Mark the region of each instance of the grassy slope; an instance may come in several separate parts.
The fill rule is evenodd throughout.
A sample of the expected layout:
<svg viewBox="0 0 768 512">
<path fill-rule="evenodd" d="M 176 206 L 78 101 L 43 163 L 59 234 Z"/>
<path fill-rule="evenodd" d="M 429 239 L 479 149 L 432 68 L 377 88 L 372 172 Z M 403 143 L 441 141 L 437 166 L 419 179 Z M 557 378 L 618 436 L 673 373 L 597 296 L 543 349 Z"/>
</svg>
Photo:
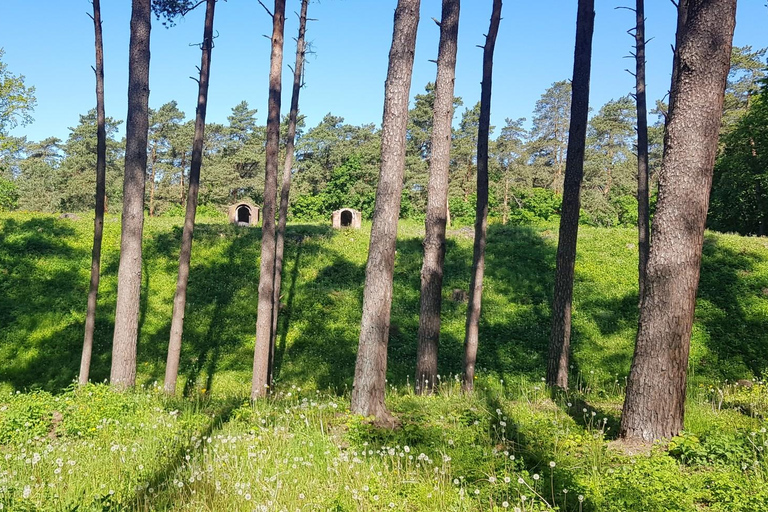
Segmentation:
<svg viewBox="0 0 768 512">
<path fill-rule="evenodd" d="M 2 214 L 0 224 L 0 385 L 14 389 L 60 389 L 74 379 L 80 352 L 90 260 L 91 221 L 25 214 Z M 288 230 L 282 316 L 277 351 L 278 381 L 339 391 L 351 385 L 358 331 L 368 230 L 334 232 L 323 225 L 292 225 Z M 260 231 L 204 220 L 196 229 L 181 369 L 184 378 L 210 389 L 209 377 L 248 383 L 254 333 Z M 479 360 L 480 369 L 507 379 L 521 375 L 537 380 L 544 373 L 556 236 L 552 228 L 490 226 Z M 758 376 L 768 367 L 768 241 L 709 233 L 706 240 L 692 352 L 692 374 L 710 379 L 737 379 Z M 574 373 L 579 381 L 593 386 L 622 383 L 629 367 L 636 324 L 636 251 L 633 230 L 581 228 L 576 273 L 574 316 Z M 147 383 L 162 377 L 174 289 L 180 231 L 178 219 L 149 219 L 146 224 L 139 349 L 140 375 Z M 410 380 L 414 367 L 421 257 L 420 224 L 403 222 L 398 246 L 388 372 L 390 383 L 401 386 Z M 456 229 L 448 241 L 440 361 L 440 373 L 449 374 L 461 371 L 465 303 L 452 301 L 452 289 L 467 289 L 471 259 L 470 229 Z M 102 282 L 95 339 L 94 382 L 108 376 L 119 244 L 119 220 L 110 216 L 106 222 Z"/>
<path fill-rule="evenodd" d="M 452 301 L 452 290 L 467 289 L 471 252 L 470 228 L 454 229 L 448 243 L 440 365 L 443 381 L 439 397 L 416 398 L 407 389 L 414 365 L 421 244 L 419 223 L 400 224 L 388 373 L 392 389 L 387 402 L 405 423 L 399 432 L 378 431 L 348 414 L 342 394 L 352 383 L 368 231 L 334 231 L 319 225 L 289 226 L 281 328 L 277 351 L 279 390 L 275 399 L 251 406 L 244 399 L 249 388 L 254 330 L 259 230 L 202 220 L 196 232 L 181 371 L 190 397 L 167 400 L 153 386 L 132 395 L 116 395 L 101 385 L 62 393 L 78 368 L 90 257 L 91 222 L 17 213 L 0 215 L 0 504 L 14 510 L 43 509 L 234 510 L 346 510 L 462 510 L 545 509 L 549 502 L 565 510 L 768 510 L 768 475 L 762 470 L 765 424 L 753 416 L 768 412 L 768 394 L 761 384 L 748 391 L 722 387 L 718 380 L 758 376 L 768 367 L 768 245 L 764 240 L 712 234 L 707 236 L 692 353 L 693 384 L 686 419 L 687 435 L 649 457 L 622 457 L 606 444 L 616 431 L 624 378 L 629 366 L 636 316 L 634 231 L 581 228 L 574 312 L 574 392 L 555 403 L 540 389 L 548 332 L 556 231 L 550 227 L 491 227 L 479 355 L 480 375 L 476 397 L 462 398 L 452 378 L 461 368 L 465 303 Z M 162 378 L 180 234 L 178 219 L 149 219 L 147 223 L 139 359 L 140 379 L 146 384 Z M 120 224 L 114 216 L 106 223 L 104 265 L 93 374 L 97 382 L 108 375 Z M 11 393 L 36 388 L 54 392 Z"/>
</svg>

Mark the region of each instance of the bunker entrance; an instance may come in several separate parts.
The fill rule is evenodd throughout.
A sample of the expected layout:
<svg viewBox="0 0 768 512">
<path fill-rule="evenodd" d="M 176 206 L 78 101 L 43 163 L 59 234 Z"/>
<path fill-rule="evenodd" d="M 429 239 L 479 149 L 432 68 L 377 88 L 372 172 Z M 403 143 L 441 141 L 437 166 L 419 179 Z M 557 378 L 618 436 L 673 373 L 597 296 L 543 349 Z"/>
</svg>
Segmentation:
<svg viewBox="0 0 768 512">
<path fill-rule="evenodd" d="M 351 211 L 346 210 L 341 212 L 340 221 L 342 227 L 348 227 L 352 225 L 353 215 Z"/>
<path fill-rule="evenodd" d="M 237 215 L 236 219 L 238 223 L 250 224 L 251 218 L 251 214 L 250 209 L 244 205 L 237 208 Z"/>
</svg>

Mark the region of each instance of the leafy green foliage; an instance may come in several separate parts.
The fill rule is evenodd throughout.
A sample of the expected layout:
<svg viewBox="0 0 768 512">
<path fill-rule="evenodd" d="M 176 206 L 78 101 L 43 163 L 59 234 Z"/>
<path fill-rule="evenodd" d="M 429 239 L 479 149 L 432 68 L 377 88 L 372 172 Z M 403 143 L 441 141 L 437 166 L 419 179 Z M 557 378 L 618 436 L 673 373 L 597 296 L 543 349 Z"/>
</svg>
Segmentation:
<svg viewBox="0 0 768 512">
<path fill-rule="evenodd" d="M 15 209 L 18 201 L 18 191 L 16 185 L 11 181 L 0 176 L 0 211 L 7 211 Z"/>
<path fill-rule="evenodd" d="M 725 147 L 715 166 L 709 218 L 709 222 L 712 228 L 723 231 L 733 231 L 745 234 L 765 234 L 768 220 L 768 84 L 763 87 L 761 94 L 753 97 L 746 112 L 724 138 Z"/>
<path fill-rule="evenodd" d="M 12 74 L 3 61 L 4 50 L 0 47 L 0 151 L 5 151 L 13 148 L 14 139 L 8 137 L 8 132 L 17 126 L 29 124 L 32 120 L 31 114 L 36 105 L 35 88 L 26 86 L 24 82 L 24 76 Z"/>
</svg>

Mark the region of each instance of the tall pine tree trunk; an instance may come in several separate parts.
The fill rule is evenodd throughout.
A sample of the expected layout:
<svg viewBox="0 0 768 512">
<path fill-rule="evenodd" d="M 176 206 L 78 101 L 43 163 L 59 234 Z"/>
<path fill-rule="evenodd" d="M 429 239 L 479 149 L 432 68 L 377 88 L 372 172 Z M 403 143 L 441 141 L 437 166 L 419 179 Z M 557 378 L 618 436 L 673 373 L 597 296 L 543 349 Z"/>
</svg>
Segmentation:
<svg viewBox="0 0 768 512">
<path fill-rule="evenodd" d="M 157 156 L 157 145 L 158 143 L 156 139 L 152 145 L 150 158 L 151 162 L 151 171 L 149 183 L 150 188 L 149 201 L 149 216 L 154 218 L 155 206 L 155 188 Z"/>
<path fill-rule="evenodd" d="M 443 0 L 436 78 L 427 207 L 425 224 L 424 259 L 421 274 L 421 296 L 416 367 L 415 390 L 417 394 L 432 392 L 436 384 L 443 274 L 447 218 L 448 182 L 452 133 L 453 108 L 455 73 L 460 5 L 460 0 Z"/>
<path fill-rule="evenodd" d="M 307 14 L 309 0 L 302 0 L 301 9 L 299 16 L 299 32 L 297 40 L 296 60 L 294 68 L 294 76 L 286 144 L 286 152 L 281 186 L 276 239 L 275 264 L 274 291 L 272 318 L 272 336 L 270 344 L 270 359 L 268 375 L 268 382 L 271 387 L 274 376 L 274 358 L 277 335 L 277 326 L 280 301 L 284 252 L 284 245 L 292 172 L 294 148 L 300 91 L 302 86 Z"/>
<path fill-rule="evenodd" d="M 489 31 L 486 37 L 483 54 L 483 76 L 481 88 L 481 99 L 477 148 L 477 192 L 473 264 L 470 284 L 464 344 L 465 348 L 463 391 L 473 392 L 479 336 L 479 323 L 481 310 L 487 229 L 489 183 L 488 182 L 488 153 L 492 81 L 493 55 L 501 16 L 502 0 L 494 0 Z"/>
<path fill-rule="evenodd" d="M 135 385 L 136 369 L 136 357 L 142 273 L 142 240 L 144 216 L 144 196 L 147 156 L 149 80 L 151 13 L 151 0 L 133 0 L 130 28 L 128 106 L 126 129 L 126 141 L 120 259 L 118 272 L 117 299 L 112 352 L 111 383 L 119 389 Z"/>
<path fill-rule="evenodd" d="M 629 377 L 620 430 L 621 437 L 648 441 L 677 435 L 683 427 L 688 359 L 696 293 L 698 285 L 705 224 L 721 120 L 724 92 L 730 64 L 731 46 L 735 22 L 736 0 L 688 0 L 685 21 L 679 25 L 676 72 L 670 100 L 664 156 L 659 181 L 659 199 L 652 229 L 652 244 L 647 270 L 645 294 L 641 305 L 636 347 Z"/>
<path fill-rule="evenodd" d="M 164 385 L 165 392 L 170 395 L 175 394 L 179 365 L 188 282 L 189 278 L 193 235 L 199 188 L 200 171 L 202 165 L 205 122 L 210 71 L 211 56 L 213 45 L 213 25 L 216 0 L 207 0 L 201 58 L 198 99 L 196 112 L 195 129 L 192 152 L 188 195 L 179 258 L 179 267 L 173 309 Z"/>
<path fill-rule="evenodd" d="M 578 0 L 576 39 L 575 45 L 571 111 L 562 206 L 557 254 L 552 327 L 550 339 L 546 381 L 548 385 L 567 389 L 568 379 L 573 285 L 580 206 L 580 194 L 583 172 L 586 133 L 588 120 L 592 41 L 594 25 L 594 0 Z"/>
<path fill-rule="evenodd" d="M 275 0 L 273 15 L 273 26 L 271 60 L 269 79 L 269 94 L 267 128 L 265 178 L 264 199 L 262 213 L 262 236 L 256 336 L 251 397 L 253 399 L 265 396 L 269 388 L 269 374 L 272 334 L 272 312 L 274 297 L 275 255 L 276 244 L 275 235 L 275 220 L 277 196 L 277 175 L 279 151 L 280 124 L 281 79 L 283 52 L 285 12 L 285 0 Z"/>
<path fill-rule="evenodd" d="M 650 229 L 649 198 L 649 167 L 648 144 L 647 109 L 645 75 L 645 27 L 644 0 L 636 0 L 635 54 L 636 62 L 636 73 L 637 136 L 638 152 L 638 184 L 637 189 L 638 211 L 638 237 L 639 259 L 638 272 L 639 294 L 639 304 L 642 304 L 645 286 L 645 278 L 650 245 L 649 237 Z"/>
<path fill-rule="evenodd" d="M 88 297 L 84 339 L 78 383 L 82 386 L 88 383 L 92 353 L 97 301 L 100 276 L 100 266 L 105 207 L 106 140 L 104 96 L 104 73 L 102 27 L 100 12 L 100 0 L 93 0 L 93 18 L 95 33 L 95 44 L 96 64 L 94 69 L 96 77 L 97 145 L 96 188 L 95 213 L 90 284 Z"/>
<path fill-rule="evenodd" d="M 365 416 L 375 416 L 379 423 L 392 425 L 394 421 L 384 403 L 386 376 L 387 353 L 393 286 L 393 273 L 397 231 L 405 164 L 405 142 L 409 97 L 419 16 L 420 0 L 398 0 L 394 18 L 394 30 L 385 89 L 381 142 L 381 164 L 372 223 L 370 244 L 366 271 L 361 328 L 351 400 L 351 412 Z"/>
</svg>

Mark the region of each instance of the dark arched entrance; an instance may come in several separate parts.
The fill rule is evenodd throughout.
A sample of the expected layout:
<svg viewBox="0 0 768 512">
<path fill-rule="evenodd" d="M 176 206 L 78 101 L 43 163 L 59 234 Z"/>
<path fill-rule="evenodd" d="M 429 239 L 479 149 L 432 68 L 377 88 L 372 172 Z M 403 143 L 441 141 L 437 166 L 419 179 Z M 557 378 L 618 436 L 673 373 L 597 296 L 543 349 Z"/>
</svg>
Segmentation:
<svg viewBox="0 0 768 512">
<path fill-rule="evenodd" d="M 352 225 L 353 216 L 352 212 L 348 210 L 345 210 L 341 212 L 340 221 L 342 227 L 348 227 Z"/>
<path fill-rule="evenodd" d="M 236 221 L 240 223 L 250 224 L 251 218 L 251 213 L 250 208 L 246 205 L 242 205 L 237 208 L 237 212 Z"/>
</svg>

